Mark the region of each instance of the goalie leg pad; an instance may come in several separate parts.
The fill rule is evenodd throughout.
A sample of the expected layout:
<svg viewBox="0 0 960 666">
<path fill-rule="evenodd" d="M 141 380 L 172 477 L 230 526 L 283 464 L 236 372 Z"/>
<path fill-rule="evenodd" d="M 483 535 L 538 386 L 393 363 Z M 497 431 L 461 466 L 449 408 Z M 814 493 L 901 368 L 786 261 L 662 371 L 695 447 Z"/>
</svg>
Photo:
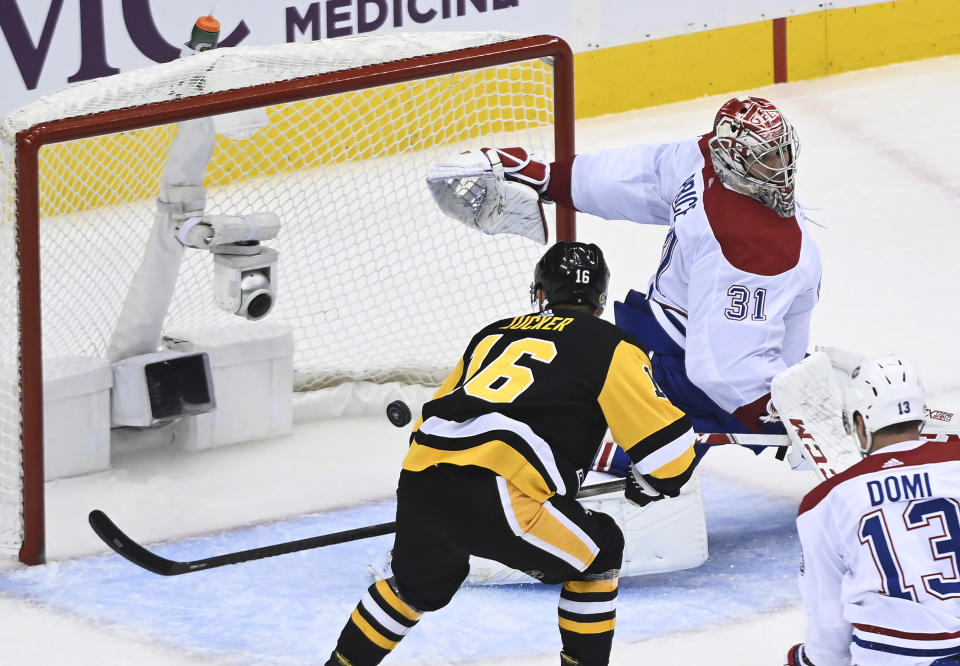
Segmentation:
<svg viewBox="0 0 960 666">
<path fill-rule="evenodd" d="M 620 577 L 625 577 L 679 570 L 695 567 L 705 562 L 708 556 L 707 530 L 700 488 L 699 476 L 695 473 L 689 482 L 682 488 L 679 496 L 651 503 L 644 507 L 636 507 L 618 493 L 580 500 L 591 512 L 603 512 L 613 517 L 623 531 L 625 543 Z"/>
</svg>

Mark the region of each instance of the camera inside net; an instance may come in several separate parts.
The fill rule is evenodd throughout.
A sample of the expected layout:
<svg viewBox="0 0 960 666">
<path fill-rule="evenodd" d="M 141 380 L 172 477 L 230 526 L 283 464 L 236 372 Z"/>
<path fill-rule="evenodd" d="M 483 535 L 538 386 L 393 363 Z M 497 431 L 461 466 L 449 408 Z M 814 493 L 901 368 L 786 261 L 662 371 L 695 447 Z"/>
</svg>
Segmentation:
<svg viewBox="0 0 960 666">
<path fill-rule="evenodd" d="M 271 311 L 275 298 L 278 251 L 262 245 L 261 241 L 276 238 L 280 228 L 280 219 L 269 211 L 244 215 L 195 215 L 187 218 L 175 226 L 175 235 L 183 246 L 209 250 L 214 255 L 214 301 L 222 309 L 250 320 L 259 320 Z"/>
<path fill-rule="evenodd" d="M 214 281 L 215 303 L 223 310 L 251 320 L 259 320 L 266 316 L 272 309 L 275 299 L 278 254 L 276 250 L 261 245 L 256 240 L 242 243 L 235 243 L 214 248 Z"/>
</svg>

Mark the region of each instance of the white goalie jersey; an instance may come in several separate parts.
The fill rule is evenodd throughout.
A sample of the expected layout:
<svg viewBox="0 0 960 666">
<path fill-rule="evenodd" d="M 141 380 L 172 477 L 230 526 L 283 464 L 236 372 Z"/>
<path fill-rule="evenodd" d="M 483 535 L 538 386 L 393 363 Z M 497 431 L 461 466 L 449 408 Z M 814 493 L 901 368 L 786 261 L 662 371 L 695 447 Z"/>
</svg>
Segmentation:
<svg viewBox="0 0 960 666">
<path fill-rule="evenodd" d="M 660 263 L 646 291 L 661 327 L 685 352 L 688 377 L 723 409 L 730 412 L 768 393 L 773 376 L 802 359 L 809 344 L 809 320 L 818 297 L 821 268 L 819 250 L 807 231 L 805 218 L 799 207 L 793 217 L 782 218 L 759 202 L 725 188 L 714 171 L 707 146 L 708 135 L 665 144 L 643 145 L 578 155 L 571 166 L 570 193 L 576 209 L 607 219 L 670 225 Z"/>
<path fill-rule="evenodd" d="M 887 446 L 815 488 L 802 501 L 797 522 L 802 548 L 800 587 L 808 612 L 808 626 L 804 646 L 805 653 L 816 666 L 835 666 L 857 664 L 923 665 L 960 653 L 960 457 L 951 443 L 910 441 Z"/>
</svg>

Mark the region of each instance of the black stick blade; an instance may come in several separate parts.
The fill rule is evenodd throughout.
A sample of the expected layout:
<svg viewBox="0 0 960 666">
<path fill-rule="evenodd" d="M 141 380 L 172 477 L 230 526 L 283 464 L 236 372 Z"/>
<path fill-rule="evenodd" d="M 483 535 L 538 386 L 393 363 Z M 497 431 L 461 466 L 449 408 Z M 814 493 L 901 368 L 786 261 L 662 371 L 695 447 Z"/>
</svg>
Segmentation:
<svg viewBox="0 0 960 666">
<path fill-rule="evenodd" d="M 92 510 L 89 515 L 89 523 L 96 534 L 118 554 L 135 564 L 156 574 L 168 576 L 183 573 L 180 569 L 183 563 L 176 562 L 162 557 L 151 552 L 134 541 L 129 537 L 101 510 Z"/>
<path fill-rule="evenodd" d="M 101 510 L 93 510 L 89 515 L 89 523 L 98 536 L 118 554 L 134 564 L 159 575 L 171 576 L 270 557 L 392 533 L 396 528 L 396 522 L 385 523 L 292 541 L 189 561 L 174 561 L 160 556 L 143 547 L 128 536 Z"/>
</svg>

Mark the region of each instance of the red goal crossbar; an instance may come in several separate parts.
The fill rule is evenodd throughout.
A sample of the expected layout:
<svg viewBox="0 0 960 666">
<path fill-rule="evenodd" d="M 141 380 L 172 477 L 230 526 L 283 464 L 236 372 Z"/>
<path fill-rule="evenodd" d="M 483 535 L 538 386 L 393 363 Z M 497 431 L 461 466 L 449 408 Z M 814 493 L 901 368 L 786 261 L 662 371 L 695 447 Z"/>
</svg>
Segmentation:
<svg viewBox="0 0 960 666">
<path fill-rule="evenodd" d="M 16 239 L 19 257 L 20 363 L 23 539 L 18 558 L 26 564 L 37 564 L 45 561 L 43 426 L 43 382 L 41 338 L 41 280 L 39 227 L 40 213 L 39 151 L 44 145 L 176 122 L 202 117 L 306 99 L 532 59 L 552 59 L 553 70 L 555 159 L 572 158 L 574 150 L 573 56 L 564 40 L 551 36 L 533 36 L 495 44 L 428 55 L 219 92 L 43 122 L 16 133 Z M 575 237 L 574 212 L 557 207 L 557 238 L 571 241 Z"/>
</svg>

